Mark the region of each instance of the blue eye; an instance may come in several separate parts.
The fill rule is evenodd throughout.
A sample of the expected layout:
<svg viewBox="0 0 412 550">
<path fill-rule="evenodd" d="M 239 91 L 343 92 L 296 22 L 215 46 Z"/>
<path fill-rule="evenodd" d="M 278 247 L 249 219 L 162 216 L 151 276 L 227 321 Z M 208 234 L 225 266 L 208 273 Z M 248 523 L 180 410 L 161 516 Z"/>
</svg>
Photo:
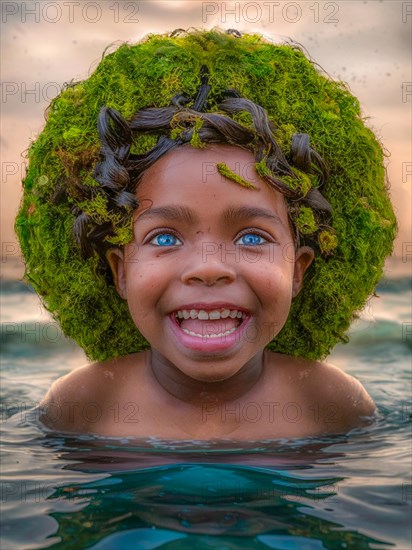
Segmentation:
<svg viewBox="0 0 412 550">
<path fill-rule="evenodd" d="M 265 238 L 262 236 L 256 233 L 246 233 L 240 237 L 240 239 L 244 239 L 242 243 L 240 244 L 249 245 L 259 245 L 264 243 L 260 240 L 262 240 L 265 242 L 267 242 Z"/>
<path fill-rule="evenodd" d="M 156 246 L 168 247 L 175 246 L 182 244 L 181 242 L 174 234 L 165 232 L 163 233 L 159 233 L 153 237 L 150 243 Z M 241 244 L 249 246 L 251 245 L 254 246 L 263 244 L 268 241 L 264 237 L 257 233 L 250 232 L 242 235 L 238 240 L 242 239 Z"/>
<path fill-rule="evenodd" d="M 159 246 L 175 246 L 176 244 L 177 243 L 173 241 L 179 240 L 176 236 L 170 233 L 160 233 L 154 237 L 150 242 L 150 244 L 153 244 Z M 158 241 L 153 243 L 153 241 L 157 241 L 156 240 Z"/>
</svg>

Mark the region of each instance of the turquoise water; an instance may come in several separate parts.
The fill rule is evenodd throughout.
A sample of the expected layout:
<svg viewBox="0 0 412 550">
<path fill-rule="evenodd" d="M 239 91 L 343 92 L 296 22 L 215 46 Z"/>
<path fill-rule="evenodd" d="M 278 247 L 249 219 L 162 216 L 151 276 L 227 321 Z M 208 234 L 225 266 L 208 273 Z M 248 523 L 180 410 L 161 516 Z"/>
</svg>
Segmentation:
<svg viewBox="0 0 412 550">
<path fill-rule="evenodd" d="M 338 550 L 387 549 L 411 550 L 410 516 L 412 499 L 411 468 L 411 279 L 403 275 L 383 280 L 359 319 L 350 330 L 350 344 L 338 346 L 327 360 L 360 379 L 377 404 L 380 416 L 372 426 L 339 436 L 301 440 L 256 441 L 247 443 L 145 440 L 55 436 L 41 428 L 36 408 L 53 380 L 85 362 L 83 351 L 64 338 L 30 289 L 16 281 L 2 281 L 2 459 L 1 503 L 2 537 L 0 547 L 5 550 L 38 548 L 114 550 L 121 549 L 215 549 Z"/>
</svg>

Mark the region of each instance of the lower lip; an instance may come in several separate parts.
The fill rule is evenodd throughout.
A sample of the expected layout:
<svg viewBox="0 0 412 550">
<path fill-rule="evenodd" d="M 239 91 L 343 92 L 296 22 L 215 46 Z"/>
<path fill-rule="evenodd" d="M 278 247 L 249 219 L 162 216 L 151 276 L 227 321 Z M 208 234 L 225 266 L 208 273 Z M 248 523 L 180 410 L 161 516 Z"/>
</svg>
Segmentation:
<svg viewBox="0 0 412 550">
<path fill-rule="evenodd" d="M 199 351 L 216 352 L 228 350 L 238 343 L 243 340 L 245 331 L 252 317 L 250 316 L 244 320 L 238 328 L 233 333 L 212 338 L 193 336 L 184 332 L 173 314 L 168 316 L 171 322 L 171 330 L 180 344 L 192 350 Z"/>
</svg>

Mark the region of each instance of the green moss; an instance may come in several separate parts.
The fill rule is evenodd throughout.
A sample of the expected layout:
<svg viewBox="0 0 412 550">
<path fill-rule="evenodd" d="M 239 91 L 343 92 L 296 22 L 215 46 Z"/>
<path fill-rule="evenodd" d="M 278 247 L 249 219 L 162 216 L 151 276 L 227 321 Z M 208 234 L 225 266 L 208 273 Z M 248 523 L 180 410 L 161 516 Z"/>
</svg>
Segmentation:
<svg viewBox="0 0 412 550">
<path fill-rule="evenodd" d="M 202 142 L 199 135 L 199 131 L 203 125 L 203 120 L 199 118 L 196 118 L 195 123 L 193 129 L 193 133 L 190 142 L 191 146 L 198 148 L 204 148 L 206 144 Z"/>
<path fill-rule="evenodd" d="M 313 181 L 315 178 L 311 175 L 305 173 L 295 168 L 293 168 L 293 170 L 299 182 L 299 189 L 302 197 L 305 197 L 313 186 Z"/>
<path fill-rule="evenodd" d="M 220 174 L 244 187 L 251 189 L 256 189 L 256 187 L 251 183 L 231 170 L 229 168 L 225 163 L 217 163 L 217 169 Z"/>
<path fill-rule="evenodd" d="M 313 211 L 310 207 L 301 206 L 298 211 L 298 212 L 293 218 L 295 224 L 299 231 L 303 235 L 309 235 L 314 233 L 318 230 L 318 225 L 315 219 Z"/>
<path fill-rule="evenodd" d="M 116 229 L 116 234 L 112 237 L 106 237 L 105 240 L 111 244 L 118 246 L 124 245 L 132 241 L 133 237 L 133 216 L 131 215 L 129 220 L 128 220 L 118 227 Z"/>
<path fill-rule="evenodd" d="M 131 151 L 132 154 L 143 154 L 155 146 L 157 142 L 157 137 L 152 135 L 143 135 L 138 137 L 140 138 L 132 144 Z"/>
<path fill-rule="evenodd" d="M 284 176 L 280 179 L 291 189 L 298 192 L 300 197 L 305 197 L 312 187 L 315 187 L 314 183 L 315 177 L 311 174 L 307 174 L 301 171 L 294 167 L 292 168 L 294 175 L 292 176 Z"/>
<path fill-rule="evenodd" d="M 200 67 L 205 64 L 209 68 L 211 91 L 208 98 L 210 110 L 217 111 L 219 98 L 225 89 L 231 88 L 265 108 L 276 128 L 275 137 L 288 159 L 293 133 L 307 132 L 311 139 L 311 145 L 325 160 L 331 177 L 321 191 L 333 207 L 333 231 L 321 231 L 318 237 L 320 248 L 327 257 L 318 256 L 306 274 L 303 289 L 293 302 L 288 320 L 281 332 L 267 347 L 273 351 L 317 359 L 325 357 L 337 342 L 346 340 L 345 334 L 357 311 L 361 310 L 381 277 L 384 260 L 391 253 L 397 226 L 386 184 L 382 147 L 362 118 L 359 103 L 343 83 L 329 80 L 295 47 L 270 43 L 257 34 L 244 35 L 240 39 L 218 31 L 199 31 L 176 37 L 151 34 L 138 44 L 124 44 L 101 60 L 97 68 L 85 81 L 70 86 L 51 102 L 44 130 L 30 146 L 28 171 L 23 183 L 24 194 L 16 222 L 16 228 L 26 263 L 26 278 L 43 298 L 45 305 L 61 325 L 64 332 L 83 347 L 90 358 L 101 360 L 150 348 L 149 344 L 135 327 L 125 303 L 100 273 L 96 255 L 85 262 L 81 257 L 72 234 L 73 217 L 72 209 L 79 201 L 75 185 L 83 183 L 93 189 L 92 172 L 100 147 L 97 131 L 97 118 L 102 105 L 115 107 L 126 119 L 145 106 L 166 107 L 177 92 L 193 97 L 200 84 Z M 123 244 L 131 239 L 131 219 L 117 219 L 116 234 L 110 239 L 113 244 Z M 141 154 L 152 148 L 157 142 L 156 135 L 138 135 L 132 147 L 132 153 Z M 94 215 L 111 216 L 99 198 L 89 209 Z M 67 200 L 59 204 L 49 200 L 62 185 L 67 192 Z M 310 184 L 299 176 L 288 182 L 306 192 Z M 236 118 L 247 126 L 251 122 L 247 115 L 239 113 Z M 302 226 L 312 230 L 314 222 L 303 216 Z M 316 178 L 309 176 L 312 186 L 318 185 Z M 259 163 L 258 172 L 265 169 L 263 163 Z M 177 137 L 180 128 L 172 129 Z"/>
<path fill-rule="evenodd" d="M 83 185 L 91 187 L 99 187 L 99 183 L 89 174 L 86 174 L 82 179 L 82 181 Z"/>
<path fill-rule="evenodd" d="M 171 140 L 172 139 L 177 139 L 181 137 L 184 130 L 183 128 L 173 128 L 170 133 Z"/>
<path fill-rule="evenodd" d="M 78 207 L 94 221 L 98 224 L 103 224 L 109 222 L 111 222 L 114 228 L 114 235 L 105 238 L 106 241 L 114 245 L 124 245 L 131 241 L 133 237 L 133 228 L 132 224 L 133 220 L 132 212 L 130 212 L 126 220 L 118 213 L 108 210 L 108 198 L 101 193 L 98 193 L 94 198 L 88 201 L 84 201 L 77 203 Z"/>
<path fill-rule="evenodd" d="M 257 163 L 255 163 L 255 168 L 259 176 L 263 177 L 268 176 L 273 176 L 272 172 L 270 170 L 267 166 L 265 157 L 262 160 Z"/>
<path fill-rule="evenodd" d="M 91 217 L 95 218 L 98 223 L 106 222 L 110 220 L 110 214 L 107 209 L 108 198 L 101 193 L 98 193 L 94 199 L 88 201 L 84 201 L 79 203 L 79 208 L 85 213 Z"/>
<path fill-rule="evenodd" d="M 240 111 L 240 112 L 234 114 L 232 118 L 237 122 L 242 125 L 249 128 L 254 129 L 253 120 L 252 115 L 248 112 L 244 111 Z"/>
<path fill-rule="evenodd" d="M 290 155 L 291 149 L 291 145 L 293 134 L 297 133 L 296 129 L 291 123 L 286 123 L 278 127 L 275 132 L 275 139 L 279 144 L 282 150 L 286 156 Z"/>
<path fill-rule="evenodd" d="M 338 243 L 337 236 L 330 232 L 325 230 L 320 232 L 318 238 L 319 247 L 323 254 L 327 255 L 331 254 L 337 247 Z"/>
</svg>

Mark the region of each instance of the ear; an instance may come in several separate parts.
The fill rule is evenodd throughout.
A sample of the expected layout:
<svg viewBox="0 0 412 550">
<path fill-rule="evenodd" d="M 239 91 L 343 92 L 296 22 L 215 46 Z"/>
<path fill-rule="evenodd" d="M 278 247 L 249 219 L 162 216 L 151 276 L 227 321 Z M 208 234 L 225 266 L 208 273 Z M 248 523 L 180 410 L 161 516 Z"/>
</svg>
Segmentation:
<svg viewBox="0 0 412 550">
<path fill-rule="evenodd" d="M 113 277 L 116 289 L 118 293 L 123 299 L 127 299 L 126 280 L 126 276 L 124 264 L 124 254 L 122 249 L 114 248 L 109 250 L 106 254 L 106 258 L 109 264 Z"/>
<path fill-rule="evenodd" d="M 295 260 L 293 280 L 292 293 L 293 298 L 298 295 L 303 285 L 304 274 L 311 264 L 315 256 L 314 251 L 311 247 L 307 246 L 303 246 L 298 249 L 295 256 Z"/>
</svg>

